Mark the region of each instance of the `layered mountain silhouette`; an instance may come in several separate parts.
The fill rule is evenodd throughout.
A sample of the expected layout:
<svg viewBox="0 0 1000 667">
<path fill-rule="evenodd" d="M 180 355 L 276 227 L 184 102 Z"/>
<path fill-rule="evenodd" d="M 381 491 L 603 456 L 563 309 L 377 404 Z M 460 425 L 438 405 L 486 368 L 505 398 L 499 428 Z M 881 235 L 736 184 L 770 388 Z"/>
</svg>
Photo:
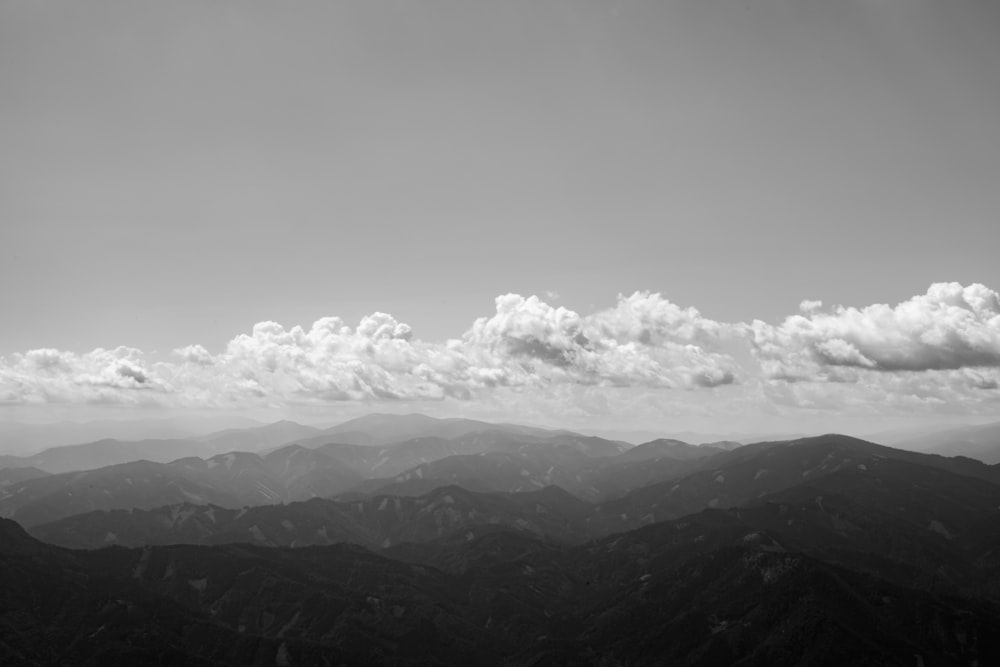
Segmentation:
<svg viewBox="0 0 1000 667">
<path fill-rule="evenodd" d="M 252 428 L 232 429 L 183 439 L 149 439 L 130 441 L 103 439 L 87 443 L 52 447 L 33 455 L 20 457 L 10 456 L 0 457 L 0 468 L 33 467 L 52 473 L 59 473 L 93 469 L 140 460 L 164 463 L 187 457 L 210 457 L 216 454 L 234 451 L 259 452 L 315 435 L 320 429 L 285 421 Z"/>
<path fill-rule="evenodd" d="M 770 443 L 751 449 L 753 456 L 717 455 L 704 458 L 709 467 L 672 481 L 641 488 L 620 498 L 593 504 L 556 485 L 518 493 L 475 492 L 459 486 L 441 486 L 416 497 L 405 494 L 381 495 L 344 500 L 315 499 L 305 502 L 234 510 L 186 503 L 144 511 L 92 512 L 33 527 L 32 534 L 50 543 L 79 548 L 97 548 L 111 544 L 130 546 L 181 543 L 200 544 L 245 543 L 289 547 L 349 542 L 375 549 L 410 543 L 426 545 L 458 536 L 462 542 L 485 531 L 512 530 L 556 544 L 578 544 L 662 521 L 723 508 L 749 529 L 766 532 L 790 549 L 898 583 L 920 580 L 924 586 L 959 594 L 996 588 L 1000 565 L 1000 485 L 950 471 L 947 459 L 902 452 L 842 436 L 829 436 L 786 443 Z M 441 461 L 468 460 L 472 465 L 491 456 L 449 457 Z M 985 474 L 991 468 L 977 464 Z"/>
<path fill-rule="evenodd" d="M 367 433 L 368 443 L 336 441 L 286 423 L 255 433 L 256 451 L 234 451 L 162 462 L 140 461 L 54 475 L 32 466 L 0 469 L 0 513 L 15 520 L 0 520 L 0 659 L 5 664 L 124 664 L 815 665 L 1000 664 L 1000 487 L 1000 464 L 898 449 L 836 434 L 730 448 L 659 439 L 636 446 L 577 434 L 405 416 L 379 416 L 343 425 L 335 435 Z M 198 437 L 230 444 L 234 433 Z M 272 445 L 290 434 L 296 443 Z"/>
<path fill-rule="evenodd" d="M 362 446 L 333 443 L 312 449 L 296 444 L 271 449 L 266 453 L 233 451 L 204 458 L 189 456 L 165 463 L 145 460 L 87 470 L 60 473 L 43 480 L 25 477 L 0 488 L 0 515 L 33 525 L 97 509 L 151 509 L 159 505 L 184 502 L 207 503 L 234 508 L 329 497 L 351 491 L 358 498 L 411 479 L 409 495 L 418 495 L 442 485 L 461 483 L 471 490 L 514 491 L 538 489 L 561 480 L 566 487 L 572 480 L 560 471 L 592 469 L 611 461 L 627 448 L 627 444 L 555 431 L 544 437 L 533 435 L 516 436 L 494 427 L 449 439 L 433 436 L 411 439 L 389 446 Z M 507 457 L 506 477 L 476 461 L 473 466 L 475 473 L 458 480 L 455 475 L 431 473 L 421 482 L 422 467 L 441 460 L 445 471 L 458 459 L 473 452 Z M 298 431 L 294 426 L 280 425 L 253 429 L 250 437 L 258 439 Z M 586 497 L 590 486 L 578 480 L 576 490 Z M 527 465 L 537 473 L 532 478 L 523 474 Z M 91 446 L 67 447 L 76 454 Z M 139 443 L 117 443 L 127 449 Z M 38 456 L 49 461 L 47 452 Z"/>
<path fill-rule="evenodd" d="M 243 417 L 219 416 L 177 416 L 172 418 L 120 420 L 100 420 L 84 422 L 22 423 L 11 421 L 0 421 L 0 454 L 26 456 L 51 448 L 108 439 L 124 441 L 159 440 L 172 440 L 199 437 L 226 429 L 251 429 L 263 425 L 256 421 Z"/>
<path fill-rule="evenodd" d="M 336 495 L 358 484 L 363 478 L 345 465 L 319 452 L 291 445 L 264 456 L 243 452 L 221 454 L 208 459 L 190 457 L 166 464 L 140 461 L 86 471 L 44 476 L 0 486 L 0 515 L 30 526 L 92 510 L 149 509 L 163 505 L 188 502 L 234 508 L 284 502 Z"/>
</svg>

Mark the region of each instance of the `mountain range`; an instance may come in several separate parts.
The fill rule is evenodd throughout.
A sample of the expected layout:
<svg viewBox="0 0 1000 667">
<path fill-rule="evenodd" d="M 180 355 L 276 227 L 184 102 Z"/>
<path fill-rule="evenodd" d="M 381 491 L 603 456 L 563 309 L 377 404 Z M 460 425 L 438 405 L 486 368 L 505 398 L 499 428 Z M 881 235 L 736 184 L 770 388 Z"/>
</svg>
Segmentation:
<svg viewBox="0 0 1000 667">
<path fill-rule="evenodd" d="M 151 513 L 178 526 L 236 525 L 251 515 L 264 540 L 207 546 L 182 544 L 72 551 L 38 542 L 10 520 L 0 520 L 0 591 L 8 609 L 0 618 L 0 655 L 7 664 L 203 664 L 736 665 L 881 665 L 994 664 L 1000 659 L 998 578 L 1000 487 L 986 480 L 907 460 L 871 443 L 833 436 L 762 447 L 703 472 L 734 476 L 746 466 L 768 464 L 784 488 L 727 508 L 711 508 L 596 539 L 580 539 L 587 517 L 605 513 L 555 488 L 523 494 L 474 494 L 452 486 L 417 499 L 386 496 L 350 504 L 318 501 L 220 514 L 191 506 Z M 347 516 L 379 535 L 397 532 L 400 542 L 380 548 L 337 543 L 324 546 L 272 546 L 281 531 L 329 529 Z M 484 521 L 446 523 L 446 517 L 467 518 L 470 512 L 484 512 Z M 532 528 L 517 522 L 534 516 Z M 741 489 L 726 497 L 749 496 Z"/>
<path fill-rule="evenodd" d="M 135 461 L 57 474 L 32 466 L 0 468 L 0 538 L 0 660 L 3 664 L 330 665 L 905 665 L 1000 664 L 1000 466 L 973 459 L 900 449 L 838 434 L 744 444 L 693 445 L 664 437 L 637 445 L 591 436 L 461 420 L 442 421 L 416 416 L 378 416 L 319 431 L 289 423 L 197 436 L 209 448 L 244 443 L 248 449 L 161 461 Z"/>
</svg>

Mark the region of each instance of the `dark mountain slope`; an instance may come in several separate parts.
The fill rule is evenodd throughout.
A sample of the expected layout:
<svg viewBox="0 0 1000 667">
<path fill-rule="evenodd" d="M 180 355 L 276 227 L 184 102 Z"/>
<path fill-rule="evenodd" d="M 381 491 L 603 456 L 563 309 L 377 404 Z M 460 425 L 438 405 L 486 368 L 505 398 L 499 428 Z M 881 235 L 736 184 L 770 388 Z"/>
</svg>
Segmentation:
<svg viewBox="0 0 1000 667">
<path fill-rule="evenodd" d="M 111 549 L 94 552 L 71 552 L 34 542 L 10 521 L 0 520 L 0 654 L 8 665 L 363 665 L 401 665 L 496 664 L 487 652 L 496 644 L 481 630 L 470 625 L 455 608 L 453 586 L 440 574 L 387 560 L 358 548 L 334 547 L 319 551 L 297 550 L 294 556 L 273 549 L 174 547 L 140 550 Z"/>
<path fill-rule="evenodd" d="M 1000 651 L 994 629 L 1000 621 L 997 605 L 893 584 L 791 550 L 776 537 L 747 523 L 737 511 L 709 510 L 681 520 L 658 524 L 574 548 L 560 547 L 529 536 L 482 527 L 470 538 L 453 534 L 423 545 L 401 545 L 385 552 L 417 562 L 408 564 L 345 545 L 288 550 L 237 545 L 222 547 L 180 546 L 69 552 L 33 542 L 21 532 L 1 541 L 2 572 L 12 572 L 14 578 L 0 579 L 0 599 L 14 601 L 4 607 L 5 636 L 29 637 L 53 652 L 76 641 L 75 663 L 103 648 L 106 655 L 134 648 L 126 644 L 85 645 L 77 639 L 98 632 L 101 608 L 87 596 L 113 596 L 126 611 L 166 599 L 188 619 L 166 627 L 151 643 L 219 664 L 277 664 L 320 664 L 333 652 L 337 664 L 686 665 L 885 665 L 998 663 Z M 38 590 L 81 592 L 73 598 L 58 592 L 58 627 L 31 614 Z M 130 633 L 133 643 L 145 617 L 115 617 L 114 631 Z M 452 574 L 436 570 L 423 557 L 450 563 Z M 170 628 L 191 627 L 180 639 Z M 36 663 L 59 663 L 46 655 Z"/>
<path fill-rule="evenodd" d="M 30 538 L 16 523 L 0 518 L 0 658 L 7 666 L 70 665 L 98 664 L 124 667 L 130 665 L 197 666 L 251 664 L 283 664 L 282 656 L 295 656 L 312 664 L 351 658 L 331 647 L 317 648 L 314 643 L 262 637 L 218 624 L 207 611 L 195 610 L 149 590 L 127 572 L 109 568 L 84 555 L 43 545 Z"/>
</svg>

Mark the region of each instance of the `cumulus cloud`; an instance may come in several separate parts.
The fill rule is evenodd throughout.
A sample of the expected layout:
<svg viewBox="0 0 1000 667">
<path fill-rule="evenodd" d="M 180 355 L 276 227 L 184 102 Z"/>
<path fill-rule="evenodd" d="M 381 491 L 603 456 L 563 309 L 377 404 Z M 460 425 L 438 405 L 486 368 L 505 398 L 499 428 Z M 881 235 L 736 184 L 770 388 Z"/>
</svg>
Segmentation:
<svg viewBox="0 0 1000 667">
<path fill-rule="evenodd" d="M 926 292 L 894 306 L 878 304 L 861 308 L 839 307 L 824 312 L 817 302 L 803 302 L 802 314 L 791 316 L 776 326 L 755 320 L 749 327 L 752 342 L 766 372 L 771 377 L 794 379 L 824 378 L 837 368 L 853 368 L 885 372 L 942 371 L 981 367 L 1000 367 L 1000 294 L 980 284 L 936 283 Z"/>
<path fill-rule="evenodd" d="M 136 348 L 99 349 L 83 353 L 38 348 L 0 360 L 0 402 L 9 404 L 76 403 L 194 407 L 276 407 L 322 405 L 347 401 L 502 401 L 511 406 L 545 405 L 553 413 L 578 414 L 621 409 L 622 402 L 643 400 L 642 410 L 706 410 L 710 396 L 718 415 L 730 410 L 766 412 L 773 409 L 928 410 L 950 406 L 997 407 L 1000 395 L 1000 296 L 984 286 L 941 283 L 896 306 L 828 307 L 817 301 L 803 300 L 798 312 L 779 323 L 725 323 L 707 318 L 694 308 L 678 306 L 657 293 L 641 292 L 619 297 L 613 306 L 586 315 L 536 297 L 511 294 L 497 296 L 493 313 L 475 320 L 464 334 L 443 342 L 421 341 L 406 324 L 385 313 L 373 313 L 352 326 L 337 317 L 323 317 L 307 328 L 264 321 L 216 351 L 194 344 L 178 348 L 165 359 L 155 361 Z"/>
<path fill-rule="evenodd" d="M 564 307 L 554 308 L 534 296 L 527 298 L 512 294 L 497 297 L 495 316 L 478 319 L 464 338 L 467 347 L 492 353 L 495 363 L 507 367 L 515 377 L 560 378 L 578 383 L 623 386 L 637 385 L 663 387 L 716 386 L 735 382 L 735 365 L 728 355 L 719 351 L 719 337 L 725 326 L 705 318 L 694 308 L 682 309 L 656 294 L 638 292 L 628 297 L 620 297 L 615 307 L 585 317 Z"/>
<path fill-rule="evenodd" d="M 165 393 L 170 389 L 152 374 L 139 350 L 124 346 L 109 350 L 98 348 L 88 353 L 78 354 L 50 349 L 36 349 L 0 361 L 0 395 L 6 403 L 117 403 L 148 404 L 156 401 L 148 394 Z"/>
<path fill-rule="evenodd" d="M 510 294 L 497 297 L 494 315 L 478 319 L 463 336 L 440 344 L 415 340 L 409 326 L 382 312 L 369 315 L 353 328 L 337 317 L 322 318 L 307 329 L 267 321 L 256 324 L 250 333 L 238 335 L 215 355 L 197 343 L 174 350 L 170 360 L 149 365 L 136 349 L 97 350 L 81 355 L 49 349 L 32 350 L 0 365 L 0 384 L 7 395 L 27 401 L 78 400 L 137 402 L 136 392 L 158 391 L 166 401 L 184 405 L 235 404 L 252 401 L 275 405 L 353 400 L 468 400 L 494 388 L 542 387 L 564 384 L 588 386 L 682 388 L 711 387 L 733 383 L 737 378 L 733 361 L 714 344 L 724 326 L 702 317 L 697 310 L 680 308 L 657 294 L 639 293 L 620 298 L 616 307 L 586 316 L 561 307 L 555 308 L 536 297 Z"/>
</svg>

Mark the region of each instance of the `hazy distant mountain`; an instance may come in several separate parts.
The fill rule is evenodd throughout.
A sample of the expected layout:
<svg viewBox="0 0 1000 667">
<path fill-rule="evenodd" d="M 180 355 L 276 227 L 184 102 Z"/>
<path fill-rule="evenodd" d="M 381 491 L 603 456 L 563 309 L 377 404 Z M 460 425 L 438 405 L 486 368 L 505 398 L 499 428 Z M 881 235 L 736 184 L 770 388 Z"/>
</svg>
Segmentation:
<svg viewBox="0 0 1000 667">
<path fill-rule="evenodd" d="M 322 446 L 317 449 L 344 462 L 367 477 L 389 478 L 398 475 L 411 468 L 452 456 L 492 452 L 523 453 L 527 454 L 559 451 L 574 452 L 593 457 L 607 457 L 619 455 L 626 448 L 625 444 L 591 437 L 553 432 L 542 437 L 524 434 L 515 434 L 502 430 L 490 429 L 482 431 L 473 431 L 454 438 L 446 438 L 430 436 L 410 439 L 388 446 L 362 446 L 333 443 Z"/>
<path fill-rule="evenodd" d="M 383 446 L 398 443 L 404 440 L 432 437 L 450 439 L 481 431 L 500 431 L 512 434 L 545 437 L 565 432 L 511 424 L 499 424 L 460 418 L 441 419 L 419 414 L 371 414 L 351 420 L 325 430 L 319 435 L 299 444 L 309 447 L 317 447 L 331 443 Z"/>
<path fill-rule="evenodd" d="M 266 425 L 221 431 L 203 436 L 181 439 L 125 441 L 108 439 L 92 442 L 49 448 L 37 454 L 25 457 L 0 457 L 0 467 L 25 467 L 32 466 L 53 473 L 87 470 L 139 460 L 145 460 L 164 463 L 187 457 L 210 457 L 216 454 L 232 451 L 254 452 L 272 448 L 314 435 L 319 429 L 286 421 Z"/>
<path fill-rule="evenodd" d="M 264 425 L 247 428 L 230 429 L 209 434 L 197 439 L 210 445 L 214 451 L 219 453 L 233 451 L 259 452 L 265 450 L 307 439 L 321 433 L 320 429 L 285 420 Z"/>
<path fill-rule="evenodd" d="M 702 459 L 680 460 L 662 457 L 652 461 L 618 461 L 618 457 L 595 459 L 573 452 L 487 452 L 474 455 L 458 455 L 419 465 L 391 478 L 369 479 L 351 490 L 349 497 L 363 497 L 374 494 L 405 495 L 421 495 L 435 488 L 448 485 L 457 485 L 472 491 L 521 493 L 555 485 L 568 491 L 579 498 L 597 502 L 620 496 L 634 489 L 665 480 L 676 478 L 700 468 Z"/>
<path fill-rule="evenodd" d="M 725 442 L 737 446 L 744 443 L 767 441 L 786 440 L 804 437 L 806 434 L 795 432 L 730 432 L 726 433 L 712 432 L 655 430 L 601 429 L 581 429 L 581 432 L 600 437 L 636 444 L 662 439 L 669 440 L 676 440 L 697 445 Z"/>
<path fill-rule="evenodd" d="M 553 484 L 583 498 L 593 499 L 600 496 L 600 490 L 591 488 L 584 478 L 585 472 L 606 465 L 629 447 L 624 443 L 573 434 L 551 434 L 547 437 L 513 435 L 499 430 L 472 433 L 451 440 L 421 439 L 404 442 L 389 448 L 372 448 L 375 464 L 363 469 L 376 476 L 353 490 L 360 494 L 382 493 L 401 495 L 420 495 L 437 486 L 455 484 L 470 490 L 514 493 L 540 489 Z M 331 445 L 321 449 L 334 456 L 347 455 L 358 456 L 362 454 L 357 448 Z M 402 470 L 388 478 L 382 476 Z M 357 459 L 347 458 L 353 466 Z"/>
<path fill-rule="evenodd" d="M 255 505 L 285 502 L 335 495 L 355 486 L 363 480 L 362 476 L 349 466 L 321 452 L 291 445 L 262 456 L 247 452 L 230 452 L 207 459 L 189 458 L 176 461 L 170 465 L 183 469 L 201 482 L 223 489 L 241 499 L 244 504 Z"/>
<path fill-rule="evenodd" d="M 706 445 L 692 445 L 682 441 L 671 439 L 657 439 L 637 446 L 620 454 L 617 458 L 618 462 L 629 461 L 650 461 L 662 458 L 670 458 L 680 460 L 698 459 L 720 453 L 730 449 Z"/>
<path fill-rule="evenodd" d="M 945 456 L 963 456 L 976 459 L 991 465 L 1000 463 L 1000 422 L 985 425 L 965 426 L 950 429 L 936 430 L 930 433 L 905 437 L 893 442 L 893 446 L 916 451 L 939 454 Z"/>
<path fill-rule="evenodd" d="M 35 467 L 54 474 L 74 471 L 91 470 L 108 466 L 142 460 L 164 463 L 183 457 L 211 455 L 216 450 L 197 441 L 185 439 L 174 440 L 152 440 L 134 441 L 102 440 L 88 443 L 50 448 L 32 456 L 16 458 L 10 457 L 0 460 L 0 465 L 8 467 Z"/>
<path fill-rule="evenodd" d="M 181 416 L 165 419 L 108 420 L 81 422 L 27 423 L 0 421 L 0 454 L 27 456 L 54 447 L 105 440 L 135 441 L 140 440 L 171 440 L 195 437 L 224 429 L 249 428 L 261 425 L 254 420 L 241 417 L 218 416 L 185 417 Z"/>
</svg>

